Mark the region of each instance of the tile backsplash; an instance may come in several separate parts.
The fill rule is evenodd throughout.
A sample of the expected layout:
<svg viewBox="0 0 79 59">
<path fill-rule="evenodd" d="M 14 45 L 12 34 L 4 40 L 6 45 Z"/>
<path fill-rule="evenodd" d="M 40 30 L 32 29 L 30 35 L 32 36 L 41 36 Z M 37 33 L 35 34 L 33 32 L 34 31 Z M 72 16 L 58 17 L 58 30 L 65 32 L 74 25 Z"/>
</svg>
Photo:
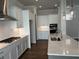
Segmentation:
<svg viewBox="0 0 79 59">
<path fill-rule="evenodd" d="M 20 36 L 18 37 L 23 37 L 28 34 L 26 32 L 25 34 L 24 28 L 15 28 L 14 31 L 13 36 L 17 37 Z"/>
<path fill-rule="evenodd" d="M 14 30 L 16 27 L 16 23 L 17 25 L 16 21 L 8 20 L 4 20 L 6 21 L 0 21 L 0 41 L 7 38 L 14 36 L 13 33 L 14 35 Z"/>
</svg>

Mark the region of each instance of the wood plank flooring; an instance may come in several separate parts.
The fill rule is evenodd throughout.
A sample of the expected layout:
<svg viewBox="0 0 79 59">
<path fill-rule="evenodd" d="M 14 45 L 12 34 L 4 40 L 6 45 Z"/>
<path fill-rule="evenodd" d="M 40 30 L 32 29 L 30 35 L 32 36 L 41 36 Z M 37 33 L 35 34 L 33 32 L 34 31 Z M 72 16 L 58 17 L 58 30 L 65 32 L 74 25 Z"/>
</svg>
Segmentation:
<svg viewBox="0 0 79 59">
<path fill-rule="evenodd" d="M 19 59 L 48 59 L 47 53 L 48 41 L 42 41 L 44 40 L 40 41 L 42 40 L 36 42 L 38 43 L 36 45 L 32 45 L 32 48 L 26 51 Z"/>
</svg>

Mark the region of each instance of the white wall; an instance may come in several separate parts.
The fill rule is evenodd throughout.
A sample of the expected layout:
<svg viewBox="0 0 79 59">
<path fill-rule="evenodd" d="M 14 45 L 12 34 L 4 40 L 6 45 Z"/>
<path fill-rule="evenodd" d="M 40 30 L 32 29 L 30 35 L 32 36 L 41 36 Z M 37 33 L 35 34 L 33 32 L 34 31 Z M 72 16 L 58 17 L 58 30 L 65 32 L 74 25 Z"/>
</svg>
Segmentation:
<svg viewBox="0 0 79 59">
<path fill-rule="evenodd" d="M 0 40 L 1 40 L 14 36 L 14 31 L 16 27 L 16 21 L 10 21 L 12 20 L 7 21 L 9 20 L 3 20 L 5 21 L 0 21 Z"/>
</svg>

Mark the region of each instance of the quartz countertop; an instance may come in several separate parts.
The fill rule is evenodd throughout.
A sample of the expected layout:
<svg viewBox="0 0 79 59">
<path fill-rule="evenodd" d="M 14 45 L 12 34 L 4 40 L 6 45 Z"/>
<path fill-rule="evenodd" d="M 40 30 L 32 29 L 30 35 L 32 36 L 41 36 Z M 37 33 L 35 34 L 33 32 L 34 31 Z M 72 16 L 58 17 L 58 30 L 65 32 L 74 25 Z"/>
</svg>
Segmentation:
<svg viewBox="0 0 79 59">
<path fill-rule="evenodd" d="M 8 43 L 0 43 L 0 49 L 1 49 L 9 45 Z"/>
<path fill-rule="evenodd" d="M 48 55 L 62 56 L 70 56 L 79 57 L 79 43 L 78 45 L 79 42 L 78 42 L 70 37 L 71 36 L 66 35 L 62 35 L 62 37 L 61 41 L 53 41 L 52 42 L 51 37 L 58 37 L 58 35 L 61 39 L 61 35 L 59 34 L 51 34 L 49 35 L 48 46 Z"/>
</svg>

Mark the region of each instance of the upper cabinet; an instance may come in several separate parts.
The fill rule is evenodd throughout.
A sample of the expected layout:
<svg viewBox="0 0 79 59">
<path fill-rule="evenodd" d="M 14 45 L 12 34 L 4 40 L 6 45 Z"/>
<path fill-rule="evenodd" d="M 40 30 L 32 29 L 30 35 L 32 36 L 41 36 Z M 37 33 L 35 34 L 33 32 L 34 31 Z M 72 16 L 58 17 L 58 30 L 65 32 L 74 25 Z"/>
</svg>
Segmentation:
<svg viewBox="0 0 79 59">
<path fill-rule="evenodd" d="M 17 1 L 13 0 L 7 0 L 7 12 L 8 16 L 10 16 L 14 18 L 16 18 L 16 13 L 15 10 L 16 12 L 15 6 L 15 2 Z"/>
<path fill-rule="evenodd" d="M 8 10 L 7 8 L 8 12 L 8 15 L 16 19 L 17 21 L 17 26 L 18 28 L 22 28 L 23 26 L 23 19 L 22 12 L 22 8 L 21 8 L 19 3 L 18 5 L 18 1 L 14 0 L 7 0 L 7 4 Z"/>
<path fill-rule="evenodd" d="M 23 26 L 23 10 L 21 8 L 17 7 L 14 9 L 16 9 L 16 13 L 17 25 L 18 28 L 22 28 Z"/>
</svg>

